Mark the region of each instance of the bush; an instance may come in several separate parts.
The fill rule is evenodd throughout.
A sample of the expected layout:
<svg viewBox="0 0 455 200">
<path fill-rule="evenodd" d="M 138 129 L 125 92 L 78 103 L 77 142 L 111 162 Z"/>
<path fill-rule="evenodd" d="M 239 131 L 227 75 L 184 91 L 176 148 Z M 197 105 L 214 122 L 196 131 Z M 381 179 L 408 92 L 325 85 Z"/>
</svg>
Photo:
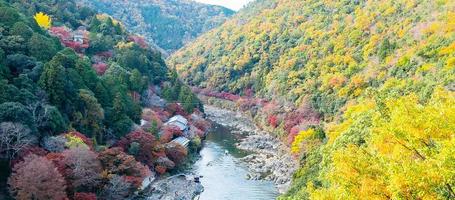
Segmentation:
<svg viewBox="0 0 455 200">
<path fill-rule="evenodd" d="M 99 154 L 98 158 L 102 165 L 104 170 L 109 174 L 123 175 L 128 176 L 132 176 L 144 178 L 150 175 L 150 171 L 149 168 L 143 165 L 139 162 L 137 162 L 133 156 L 128 155 L 121 150 L 123 149 L 116 147 L 118 148 L 111 148 L 104 151 Z"/>
<path fill-rule="evenodd" d="M 38 138 L 31 133 L 30 129 L 23 125 L 19 123 L 5 122 L 0 122 L 0 158 L 4 158 L 11 159 L 15 157 L 20 151 L 28 147 L 38 143 Z"/>
<path fill-rule="evenodd" d="M 75 148 L 89 148 L 80 137 L 75 136 L 71 135 L 65 135 L 67 142 L 65 143 L 65 147 L 70 148 L 68 149 Z"/>
<path fill-rule="evenodd" d="M 172 142 L 168 144 L 167 144 L 165 148 L 165 152 L 167 157 L 171 160 L 177 165 L 182 164 L 184 160 L 185 160 L 188 154 L 188 153 L 187 149 L 179 144 Z"/>
<path fill-rule="evenodd" d="M 179 127 L 171 125 L 167 126 L 165 126 L 161 132 L 160 139 L 161 142 L 163 143 L 167 143 L 171 141 L 174 137 L 182 136 L 183 134 Z"/>
<path fill-rule="evenodd" d="M 41 146 L 45 149 L 50 152 L 60 152 L 64 151 L 65 147 L 65 145 L 68 141 L 64 136 L 60 135 L 61 136 L 46 137 L 44 138 L 42 144 L 41 142 Z"/>
<path fill-rule="evenodd" d="M 158 145 L 158 143 L 153 135 L 142 130 L 141 128 L 130 133 L 124 137 L 118 142 L 117 142 L 115 146 L 121 147 L 124 151 L 127 151 L 131 148 L 133 143 L 137 143 L 138 145 L 136 155 L 133 154 L 137 160 L 149 166 L 152 166 L 153 162 L 153 152 L 154 148 Z"/>
<path fill-rule="evenodd" d="M 133 189 L 132 185 L 125 180 L 125 178 L 117 175 L 114 175 L 109 181 L 109 182 L 105 187 L 103 193 L 102 191 L 102 195 L 104 199 L 115 200 L 119 200 L 128 199 L 128 198 L 131 193 Z"/>
<path fill-rule="evenodd" d="M 272 128 L 277 128 L 278 124 L 278 121 L 277 116 L 273 115 L 269 115 L 267 120 L 270 126 L 274 127 Z"/>
<path fill-rule="evenodd" d="M 140 144 L 137 142 L 132 142 L 129 147 L 128 149 L 128 153 L 131 155 L 137 156 L 140 150 Z"/>
<path fill-rule="evenodd" d="M 78 192 L 74 194 L 74 200 L 97 200 L 96 194 L 92 193 L 82 193 Z"/>
<path fill-rule="evenodd" d="M 71 131 L 73 132 L 70 132 L 64 135 L 67 137 L 73 137 L 78 138 L 86 145 L 92 149 L 93 149 L 93 143 L 91 139 L 87 137 L 83 134 L 79 132 L 75 131 Z"/>
</svg>

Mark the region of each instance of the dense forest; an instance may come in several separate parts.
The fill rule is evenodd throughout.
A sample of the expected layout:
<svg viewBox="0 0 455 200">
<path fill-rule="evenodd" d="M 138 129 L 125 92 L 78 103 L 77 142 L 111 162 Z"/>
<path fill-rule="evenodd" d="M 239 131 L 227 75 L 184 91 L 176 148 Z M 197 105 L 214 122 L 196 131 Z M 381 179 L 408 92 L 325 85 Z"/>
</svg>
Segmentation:
<svg viewBox="0 0 455 200">
<path fill-rule="evenodd" d="M 73 200 L 101 200 L 145 199 L 151 196 L 141 189 L 150 186 L 150 180 L 178 173 L 201 148 L 211 124 L 205 118 L 202 102 L 195 93 L 207 103 L 237 109 L 239 115 L 251 117 L 257 128 L 273 134 L 270 145 L 261 145 L 260 150 L 264 152 L 276 147 L 275 141 L 285 143 L 284 148 L 289 151 L 289 160 L 300 162 L 289 190 L 277 198 L 281 200 L 325 199 L 455 199 L 455 0 L 407 0 L 385 1 L 343 0 L 255 0 L 237 13 L 223 7 L 206 5 L 187 0 L 143 0 L 131 1 L 83 0 L 0 0 L 0 199 Z M 223 158 L 234 158 L 229 151 L 218 150 Z M 163 52 L 173 53 L 165 62 Z M 201 184 L 198 176 L 189 182 Z M 268 157 L 265 153 L 246 157 Z M 217 113 L 226 120 L 233 116 Z M 166 193 L 152 188 L 151 192 L 157 194 Z"/>
<path fill-rule="evenodd" d="M 174 71 L 168 70 L 159 50 L 150 48 L 142 37 L 129 33 L 121 23 L 106 14 L 98 14 L 89 8 L 77 6 L 75 1 L 31 1 L 0 0 L 0 185 L 0 199 L 77 199 L 125 199 L 131 197 L 146 177 L 164 173 L 178 167 L 189 153 L 183 146 L 165 144 L 184 133 L 172 126 L 166 126 L 162 123 L 176 114 L 186 117 L 193 128 L 190 133 L 191 145 L 200 145 L 200 139 L 208 125 L 201 117 L 201 104 L 189 88 L 179 81 Z"/>
<path fill-rule="evenodd" d="M 209 5 L 186 0 L 137 0 L 133 1 L 111 0 L 82 0 L 78 4 L 86 5 L 105 13 L 109 14 L 123 22 L 127 26 L 129 30 L 142 35 L 151 43 L 162 49 L 167 53 L 171 53 L 181 48 L 187 43 L 191 41 L 201 34 L 224 23 L 228 18 L 234 14 L 234 11 L 228 9 L 220 6 Z"/>
<path fill-rule="evenodd" d="M 183 80 L 194 87 L 199 93 L 236 102 L 242 110 L 250 112 L 257 122 L 288 142 L 294 154 L 300 158 L 300 168 L 294 176 L 293 187 L 280 199 L 455 199 L 455 16 L 455 2 L 445 0 L 437 1 L 421 0 L 385 1 L 258 0 L 242 10 L 221 26 L 203 35 L 174 54 L 168 59 L 168 64 L 176 69 Z"/>
</svg>

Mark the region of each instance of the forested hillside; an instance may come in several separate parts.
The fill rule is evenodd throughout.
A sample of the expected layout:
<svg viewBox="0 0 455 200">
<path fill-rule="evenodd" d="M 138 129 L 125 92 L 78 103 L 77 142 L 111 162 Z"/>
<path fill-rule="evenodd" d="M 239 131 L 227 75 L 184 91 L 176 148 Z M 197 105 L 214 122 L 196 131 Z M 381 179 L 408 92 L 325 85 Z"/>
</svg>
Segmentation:
<svg viewBox="0 0 455 200">
<path fill-rule="evenodd" d="M 220 6 L 203 4 L 188 0 L 138 0 L 134 1 L 112 0 L 84 0 L 79 2 L 82 5 L 89 5 L 101 12 L 107 13 L 122 21 L 128 28 L 128 29 L 144 36 L 149 42 L 154 44 L 168 53 L 171 53 L 181 48 L 185 44 L 211 29 L 219 26 L 235 12 L 231 10 Z"/>
<path fill-rule="evenodd" d="M 295 174 L 293 188 L 281 199 L 455 199 L 455 1 L 446 0 L 435 1 L 423 0 L 381 1 L 259 0 L 250 5 L 220 27 L 207 33 L 174 54 L 167 63 L 176 69 L 183 80 L 205 95 L 224 98 L 236 102 L 244 110 L 249 110 L 255 119 L 267 129 L 288 140 L 294 154 L 300 158 L 301 169 Z"/>
<path fill-rule="evenodd" d="M 108 15 L 98 14 L 89 8 L 76 6 L 75 1 L 32 1 L 0 0 L 0 199 L 8 199 L 9 195 L 16 199 L 126 199 L 132 196 L 144 179 L 156 173 L 161 174 L 179 166 L 190 152 L 180 145 L 166 145 L 170 140 L 183 134 L 180 129 L 163 125 L 172 116 L 178 114 L 188 118 L 190 124 L 194 124 L 192 135 L 187 137 L 198 145 L 207 125 L 200 116 L 201 103 L 190 89 L 179 81 L 174 72 L 168 70 L 159 52 L 149 47 L 143 38 L 126 31 L 123 25 Z"/>
</svg>

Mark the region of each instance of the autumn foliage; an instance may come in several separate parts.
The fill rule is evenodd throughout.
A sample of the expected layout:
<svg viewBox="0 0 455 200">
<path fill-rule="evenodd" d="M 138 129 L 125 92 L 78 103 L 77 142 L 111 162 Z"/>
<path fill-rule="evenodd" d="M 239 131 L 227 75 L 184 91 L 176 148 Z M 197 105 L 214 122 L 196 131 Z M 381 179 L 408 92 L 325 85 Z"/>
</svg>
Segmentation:
<svg viewBox="0 0 455 200">
<path fill-rule="evenodd" d="M 48 15 L 43 13 L 44 12 L 40 12 L 35 14 L 34 18 L 36 22 L 41 28 L 45 29 L 49 29 L 51 26 L 52 20 Z"/>
<path fill-rule="evenodd" d="M 40 147 L 36 146 L 30 146 L 26 148 L 25 148 L 20 151 L 16 157 L 16 158 L 11 161 L 11 166 L 15 166 L 15 164 L 19 163 L 25 160 L 24 159 L 24 158 L 31 155 L 41 156 L 45 156 L 47 153 L 48 152 L 44 149 Z"/>
<path fill-rule="evenodd" d="M 183 132 L 181 131 L 179 127 L 171 125 L 167 125 L 169 126 L 164 126 L 161 132 L 160 139 L 161 142 L 163 143 L 167 143 L 171 141 L 174 137 L 177 137 L 182 136 Z"/>
<path fill-rule="evenodd" d="M 267 119 L 268 122 L 270 126 L 273 126 L 271 127 L 276 128 L 278 125 L 278 120 L 277 116 L 273 115 L 269 115 Z"/>
<path fill-rule="evenodd" d="M 17 164 L 13 169 L 13 173 L 8 182 L 12 195 L 18 199 L 57 199 L 59 200 L 68 198 L 65 191 L 66 187 L 64 178 L 55 167 L 52 162 L 43 157 L 31 155 L 24 158 L 24 161 Z"/>
<path fill-rule="evenodd" d="M 108 65 L 107 64 L 102 62 L 97 62 L 99 63 L 92 64 L 93 69 L 96 71 L 97 75 L 101 75 L 100 76 L 104 74 L 106 71 L 108 67 Z"/>
<path fill-rule="evenodd" d="M 75 193 L 74 196 L 74 200 L 97 200 L 97 198 L 96 194 L 92 193 L 86 193 L 80 192 L 82 193 L 77 192 L 79 193 Z"/>
<path fill-rule="evenodd" d="M 88 147 L 92 149 L 93 148 L 93 144 L 92 140 L 87 137 L 83 134 L 79 132 L 75 131 L 71 131 L 73 132 L 70 132 L 64 135 L 68 137 L 69 137 L 69 136 L 81 139 L 85 145 L 89 146 Z"/>
<path fill-rule="evenodd" d="M 171 103 L 167 105 L 166 110 L 167 111 L 173 116 L 176 115 L 180 115 L 185 116 L 189 113 L 186 113 L 182 106 L 179 104 L 175 103 Z"/>
<path fill-rule="evenodd" d="M 142 129 L 138 129 L 128 134 L 120 140 L 117 142 L 116 146 L 121 147 L 124 151 L 128 151 L 128 150 L 133 142 L 135 142 L 139 144 L 139 150 L 137 154 L 138 155 L 134 155 L 137 160 L 147 165 L 152 166 L 154 157 L 153 156 L 153 152 L 158 144 L 158 142 L 152 134 L 144 131 Z"/>
<path fill-rule="evenodd" d="M 123 152 L 121 148 L 110 148 L 100 153 L 98 157 L 102 165 L 104 170 L 106 170 L 108 174 L 114 175 L 127 176 L 141 178 L 145 178 L 151 174 L 150 169 L 146 166 L 137 161 L 136 161 L 134 157 Z"/>
<path fill-rule="evenodd" d="M 188 153 L 187 149 L 179 144 L 172 142 L 170 143 L 168 143 L 165 148 L 166 156 L 176 164 L 181 164 L 185 159 Z"/>
</svg>

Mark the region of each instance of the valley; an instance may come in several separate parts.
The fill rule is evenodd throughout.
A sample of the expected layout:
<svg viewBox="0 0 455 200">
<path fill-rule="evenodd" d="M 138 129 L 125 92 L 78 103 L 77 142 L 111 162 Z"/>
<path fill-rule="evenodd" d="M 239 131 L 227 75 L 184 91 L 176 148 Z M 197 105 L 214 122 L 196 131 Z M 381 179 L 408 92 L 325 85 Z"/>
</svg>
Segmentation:
<svg viewBox="0 0 455 200">
<path fill-rule="evenodd" d="M 371 1 L 353 0 L 257 0 L 242 4 L 239 11 L 189 0 L 102 0 L 64 1 L 0 0 L 0 199 L 39 200 L 210 200 L 403 199 L 455 199 L 455 2 L 448 0 L 431 1 L 427 0 Z"/>
</svg>

